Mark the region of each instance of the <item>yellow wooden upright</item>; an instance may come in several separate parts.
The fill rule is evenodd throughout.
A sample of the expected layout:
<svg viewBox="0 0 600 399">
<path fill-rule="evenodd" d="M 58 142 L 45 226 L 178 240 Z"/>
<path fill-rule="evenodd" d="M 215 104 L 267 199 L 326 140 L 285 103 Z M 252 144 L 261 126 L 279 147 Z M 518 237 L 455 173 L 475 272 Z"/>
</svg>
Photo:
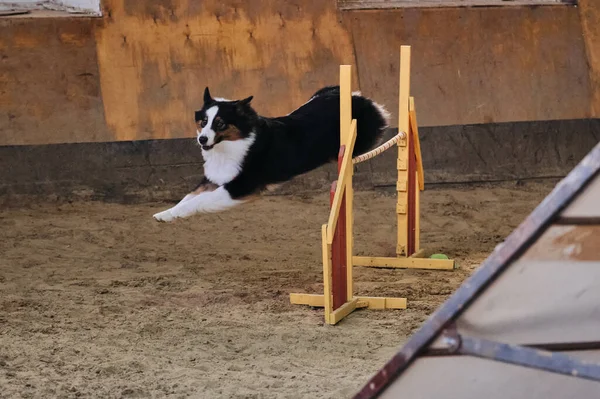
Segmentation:
<svg viewBox="0 0 600 399">
<path fill-rule="evenodd" d="M 340 146 L 346 144 L 348 137 L 351 121 L 351 65 L 341 65 L 340 68 Z"/>
<path fill-rule="evenodd" d="M 351 120 L 352 122 L 352 110 L 351 69 L 351 65 L 340 65 L 340 145 L 344 145 L 348 148 Z M 353 265 L 352 261 L 353 253 L 353 188 L 351 183 L 346 186 L 345 192 L 346 198 L 346 208 L 345 212 L 346 220 L 346 257 L 347 261 L 346 265 L 347 271 L 347 297 L 349 301 L 353 296 Z M 353 174 L 353 166 L 349 165 L 348 181 L 352 182 Z"/>
<path fill-rule="evenodd" d="M 399 131 L 406 133 L 397 142 L 398 151 L 397 164 L 398 179 L 397 184 L 397 218 L 398 228 L 396 257 L 353 256 L 353 200 L 352 179 L 353 173 L 352 154 L 357 132 L 357 121 L 352 119 L 351 65 L 340 65 L 340 145 L 346 145 L 346 151 L 338 177 L 337 186 L 332 203 L 327 225 L 322 225 L 322 244 L 324 295 L 294 293 L 290 294 L 290 303 L 312 306 L 323 306 L 325 310 L 325 320 L 327 324 L 335 324 L 356 309 L 360 308 L 379 309 L 406 309 L 406 298 L 394 298 L 353 296 L 353 266 L 407 268 L 450 270 L 454 268 L 454 261 L 447 259 L 432 259 L 408 255 L 408 191 L 409 179 L 414 179 L 416 188 L 415 243 L 415 250 L 420 251 L 420 191 L 424 189 L 423 171 L 414 102 L 410 95 L 410 46 L 400 46 Z M 347 301 L 337 309 L 333 310 L 332 291 L 332 246 L 344 192 L 346 200 Z M 416 160 L 416 170 L 409 176 L 408 172 L 409 150 L 414 145 Z M 414 141 L 410 134 L 411 128 L 414 136 Z"/>
<path fill-rule="evenodd" d="M 415 253 L 417 253 L 421 250 L 420 243 L 420 191 L 424 191 L 424 174 L 420 144 L 414 97 L 411 96 L 409 102 L 409 118 L 410 128 L 412 132 L 412 138 L 414 141 L 415 154 L 416 158 L 415 185 Z"/>
<path fill-rule="evenodd" d="M 398 171 L 397 190 L 397 223 L 398 227 L 397 234 L 397 256 L 406 257 L 412 254 L 407 253 L 408 239 L 408 179 L 415 176 L 408 176 L 409 145 L 411 145 L 409 131 L 409 104 L 410 82 L 410 59 L 411 51 L 410 46 L 401 46 L 400 55 L 400 71 L 399 94 L 399 118 L 398 129 L 406 133 L 405 138 L 398 140 L 398 150 L 397 167 Z"/>
<path fill-rule="evenodd" d="M 331 245 L 328 244 L 327 235 L 327 226 L 325 223 L 322 227 L 322 251 L 323 273 L 324 294 L 323 295 L 324 317 L 326 323 L 330 323 L 331 314 L 333 309 L 332 302 L 332 273 L 331 250 Z"/>
</svg>

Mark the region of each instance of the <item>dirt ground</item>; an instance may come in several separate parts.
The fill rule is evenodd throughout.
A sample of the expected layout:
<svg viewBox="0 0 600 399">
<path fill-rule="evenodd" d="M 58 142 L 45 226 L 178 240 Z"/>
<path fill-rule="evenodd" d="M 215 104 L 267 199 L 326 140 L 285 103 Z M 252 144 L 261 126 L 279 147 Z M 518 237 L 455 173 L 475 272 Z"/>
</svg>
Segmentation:
<svg viewBox="0 0 600 399">
<path fill-rule="evenodd" d="M 322 310 L 288 304 L 290 292 L 321 293 L 320 226 L 327 218 L 328 194 L 266 197 L 250 205 L 220 215 L 203 215 L 171 224 L 156 224 L 150 216 L 167 204 L 125 205 L 90 202 L 38 205 L 0 210 L 0 398 L 20 398 L 156 398 L 160 397 L 227 398 L 343 398 L 351 396 L 392 355 L 438 305 L 445 300 L 504 237 L 509 234 L 553 187 L 553 182 L 433 189 L 422 194 L 422 243 L 457 260 L 460 268 L 449 272 L 355 268 L 356 291 L 362 295 L 407 296 L 409 309 L 393 311 L 358 310 L 336 326 L 324 326 Z M 356 192 L 356 254 L 387 256 L 394 255 L 396 234 L 393 192 Z"/>
</svg>

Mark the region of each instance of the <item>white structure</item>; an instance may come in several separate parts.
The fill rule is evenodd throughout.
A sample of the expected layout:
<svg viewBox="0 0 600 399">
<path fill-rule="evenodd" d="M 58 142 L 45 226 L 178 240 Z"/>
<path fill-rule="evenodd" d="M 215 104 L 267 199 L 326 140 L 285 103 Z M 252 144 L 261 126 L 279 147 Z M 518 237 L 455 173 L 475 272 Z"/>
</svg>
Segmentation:
<svg viewBox="0 0 600 399">
<path fill-rule="evenodd" d="M 100 0 L 44 0 L 40 1 L 24 0 L 0 0 L 0 10 L 39 10 L 51 10 L 62 11 L 72 13 L 101 16 Z"/>
</svg>

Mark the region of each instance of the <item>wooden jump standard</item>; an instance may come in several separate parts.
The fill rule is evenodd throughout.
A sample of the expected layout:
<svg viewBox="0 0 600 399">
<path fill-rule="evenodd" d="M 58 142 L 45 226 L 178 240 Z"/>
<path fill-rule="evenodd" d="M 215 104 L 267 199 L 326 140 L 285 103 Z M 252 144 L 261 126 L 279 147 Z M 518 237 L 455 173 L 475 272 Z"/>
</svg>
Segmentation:
<svg viewBox="0 0 600 399">
<path fill-rule="evenodd" d="M 399 133 L 390 140 L 368 153 L 352 158 L 356 137 L 357 121 L 351 118 L 351 65 L 340 65 L 340 150 L 338 160 L 338 180 L 333 182 L 330 194 L 331 207 L 328 222 L 322 226 L 322 244 L 324 295 L 291 293 L 290 298 L 291 303 L 325 308 L 325 322 L 334 325 L 357 308 L 382 309 L 406 309 L 406 298 L 395 298 L 354 296 L 352 272 L 354 266 L 429 269 L 454 269 L 454 260 L 424 258 L 420 245 L 420 229 L 419 192 L 424 189 L 424 179 L 414 101 L 409 95 L 410 75 L 410 46 L 401 46 L 400 57 L 399 125 Z M 353 256 L 353 190 L 352 185 L 353 165 L 371 159 L 394 145 L 398 147 L 397 167 L 398 173 L 397 186 L 397 221 L 398 225 L 397 258 Z"/>
</svg>

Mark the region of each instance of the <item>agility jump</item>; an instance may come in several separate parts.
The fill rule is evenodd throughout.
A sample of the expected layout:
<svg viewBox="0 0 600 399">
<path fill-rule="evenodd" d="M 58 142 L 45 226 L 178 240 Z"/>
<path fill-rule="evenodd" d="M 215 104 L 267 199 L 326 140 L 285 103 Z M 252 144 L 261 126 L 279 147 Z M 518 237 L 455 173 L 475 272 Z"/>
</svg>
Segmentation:
<svg viewBox="0 0 600 399">
<path fill-rule="evenodd" d="M 400 56 L 399 109 L 398 134 L 377 148 L 365 154 L 352 158 L 356 137 L 357 121 L 352 119 L 351 84 L 351 65 L 340 65 L 340 150 L 338 158 L 338 179 L 332 185 L 330 194 L 331 207 L 328 222 L 322 226 L 322 246 L 324 295 L 294 293 L 290 294 L 290 303 L 324 308 L 326 323 L 334 325 L 357 308 L 382 309 L 405 309 L 407 305 L 406 298 L 371 297 L 355 296 L 353 288 L 353 266 L 450 270 L 454 268 L 454 261 L 447 259 L 432 259 L 423 257 L 425 252 L 420 247 L 420 223 L 419 192 L 424 190 L 424 179 L 414 100 L 410 95 L 410 46 L 401 46 Z M 397 163 L 398 176 L 396 185 L 397 195 L 396 211 L 398 228 L 396 257 L 366 257 L 353 255 L 353 189 L 352 185 L 353 165 L 368 160 L 390 148 L 395 144 L 398 150 Z"/>
</svg>

